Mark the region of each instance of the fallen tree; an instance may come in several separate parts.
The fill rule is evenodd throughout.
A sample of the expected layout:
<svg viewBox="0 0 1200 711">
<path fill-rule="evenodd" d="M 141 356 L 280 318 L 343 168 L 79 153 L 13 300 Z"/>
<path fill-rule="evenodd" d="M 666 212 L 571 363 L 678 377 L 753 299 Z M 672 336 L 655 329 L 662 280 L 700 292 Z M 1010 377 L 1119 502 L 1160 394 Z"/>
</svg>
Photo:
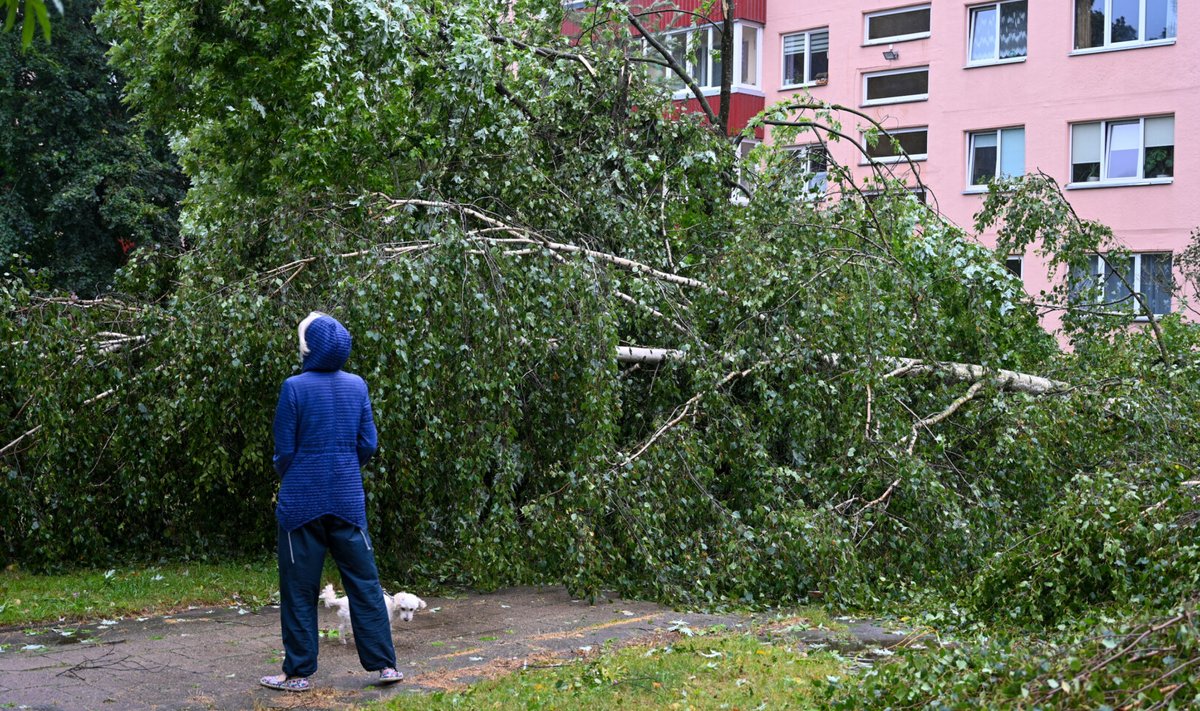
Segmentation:
<svg viewBox="0 0 1200 711">
<path fill-rule="evenodd" d="M 993 255 L 906 192 L 911 176 L 883 171 L 861 184 L 835 164 L 822 200 L 786 152 L 756 148 L 744 205 L 729 200 L 737 156 L 732 142 L 695 117 L 670 115 L 670 98 L 645 71 L 619 3 L 599 8 L 612 19 L 570 47 L 558 36 L 561 3 L 542 3 L 510 17 L 487 3 L 348 3 L 335 10 L 281 3 L 214 12 L 175 0 L 112 4 L 103 20 L 114 38 L 113 60 L 130 72 L 130 100 L 156 128 L 173 135 L 192 184 L 184 217 L 187 250 L 136 253 L 113 294 L 87 305 L 45 293 L 36 273 L 17 269 L 0 290 L 0 460 L 9 485 L 0 490 L 0 539 L 10 559 L 45 567 L 133 554 L 188 555 L 269 551 L 272 534 L 269 418 L 280 381 L 297 368 L 293 324 L 311 308 L 332 311 L 356 334 L 351 368 L 369 381 L 384 445 L 367 478 L 375 538 L 391 579 L 489 585 L 561 580 L 583 595 L 605 588 L 693 603 L 822 599 L 860 604 L 912 594 L 915 586 L 951 591 L 1038 526 L 1049 502 L 1080 488 L 1079 472 L 1145 465 L 1190 467 L 1195 445 L 1179 435 L 1194 423 L 1194 330 L 1173 318 L 1160 323 L 1162 349 L 1114 320 L 1079 328 L 1073 357 L 1042 331 L 1019 285 Z M 840 140 L 840 122 L 859 118 L 807 103 L 770 108 L 781 143 Z M 1050 226 L 1054 203 L 1029 198 L 1018 205 Z"/>
</svg>

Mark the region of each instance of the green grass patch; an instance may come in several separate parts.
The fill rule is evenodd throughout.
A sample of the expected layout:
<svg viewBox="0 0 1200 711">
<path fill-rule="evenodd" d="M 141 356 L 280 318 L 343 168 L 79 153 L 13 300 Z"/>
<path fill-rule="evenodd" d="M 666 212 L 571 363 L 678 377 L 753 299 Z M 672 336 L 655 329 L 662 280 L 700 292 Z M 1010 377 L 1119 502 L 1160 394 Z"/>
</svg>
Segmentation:
<svg viewBox="0 0 1200 711">
<path fill-rule="evenodd" d="M 605 653 L 585 660 L 566 661 L 554 669 L 529 669 L 471 686 L 462 692 L 440 692 L 425 696 L 414 694 L 397 697 L 373 709 L 429 711 L 444 709 L 585 709 L 589 711 L 648 708 L 679 709 L 813 709 L 815 690 L 829 678 L 842 672 L 844 662 L 831 652 L 809 653 L 792 644 L 764 642 L 750 635 L 692 636 L 654 647 L 636 646 Z"/>
<path fill-rule="evenodd" d="M 270 559 L 255 562 L 205 563 L 176 563 L 124 569 L 84 570 L 52 575 L 35 575 L 11 568 L 0 572 L 0 626 L 31 624 L 60 620 L 93 620 L 97 618 L 159 613 L 185 608 L 190 605 L 202 606 L 240 603 L 257 608 L 277 598 L 278 582 L 276 562 Z"/>
</svg>

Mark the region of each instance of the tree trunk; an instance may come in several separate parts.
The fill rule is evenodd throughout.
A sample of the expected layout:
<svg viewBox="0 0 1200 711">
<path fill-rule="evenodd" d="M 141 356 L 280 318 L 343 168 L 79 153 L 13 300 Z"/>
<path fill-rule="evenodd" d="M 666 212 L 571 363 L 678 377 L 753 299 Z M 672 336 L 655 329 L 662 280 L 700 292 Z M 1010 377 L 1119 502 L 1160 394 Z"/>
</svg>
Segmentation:
<svg viewBox="0 0 1200 711">
<path fill-rule="evenodd" d="M 723 17 L 720 49 L 722 73 L 720 87 L 718 125 L 723 134 L 728 135 L 730 131 L 729 119 L 731 104 L 731 93 L 734 74 L 734 16 L 736 0 L 723 0 L 722 5 Z"/>
</svg>

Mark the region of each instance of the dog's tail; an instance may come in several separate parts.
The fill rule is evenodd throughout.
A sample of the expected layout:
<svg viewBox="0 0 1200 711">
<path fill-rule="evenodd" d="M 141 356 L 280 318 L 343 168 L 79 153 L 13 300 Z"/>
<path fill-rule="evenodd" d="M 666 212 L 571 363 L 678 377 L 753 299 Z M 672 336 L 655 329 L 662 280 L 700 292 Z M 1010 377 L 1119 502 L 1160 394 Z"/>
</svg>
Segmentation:
<svg viewBox="0 0 1200 711">
<path fill-rule="evenodd" d="M 335 605 L 336 594 L 333 588 L 332 584 L 327 584 L 321 592 L 320 599 L 324 601 L 326 607 L 334 607 Z"/>
</svg>

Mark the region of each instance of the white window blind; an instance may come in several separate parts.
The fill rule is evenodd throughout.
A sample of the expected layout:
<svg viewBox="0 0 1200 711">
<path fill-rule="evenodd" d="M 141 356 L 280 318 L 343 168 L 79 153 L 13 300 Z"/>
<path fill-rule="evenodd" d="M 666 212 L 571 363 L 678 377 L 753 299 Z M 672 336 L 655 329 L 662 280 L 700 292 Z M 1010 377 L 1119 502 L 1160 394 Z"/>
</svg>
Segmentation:
<svg viewBox="0 0 1200 711">
<path fill-rule="evenodd" d="M 1096 123 L 1074 125 L 1072 132 L 1072 148 L 1071 157 L 1073 163 L 1099 163 L 1101 159 L 1102 142 L 1101 137 L 1101 123 Z"/>
<path fill-rule="evenodd" d="M 1000 170 L 1001 177 L 1011 177 L 1020 176 L 1025 173 L 1025 130 L 1020 128 L 1002 130 L 1003 139 Z"/>
<path fill-rule="evenodd" d="M 811 32 L 811 50 L 814 54 L 820 52 L 827 51 L 829 46 L 829 31 Z"/>
<path fill-rule="evenodd" d="M 1174 117 L 1167 117 L 1145 118 L 1145 144 L 1146 148 L 1157 147 L 1174 146 Z"/>
<path fill-rule="evenodd" d="M 796 54 L 804 54 L 806 45 L 806 33 L 801 33 L 797 34 L 784 36 L 783 51 L 785 55 Z"/>
</svg>

